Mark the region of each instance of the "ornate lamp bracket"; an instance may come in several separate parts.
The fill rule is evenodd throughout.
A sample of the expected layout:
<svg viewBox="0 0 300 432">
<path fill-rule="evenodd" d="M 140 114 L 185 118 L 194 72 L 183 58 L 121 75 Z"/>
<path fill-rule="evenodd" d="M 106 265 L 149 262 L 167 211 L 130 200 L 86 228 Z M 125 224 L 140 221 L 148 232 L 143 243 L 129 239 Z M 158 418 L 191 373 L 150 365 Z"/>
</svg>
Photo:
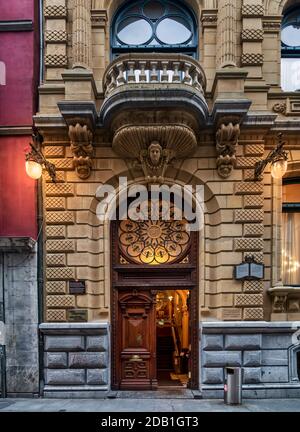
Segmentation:
<svg viewBox="0 0 300 432">
<path fill-rule="evenodd" d="M 228 119 L 224 118 L 220 120 L 216 134 L 217 170 L 220 177 L 224 178 L 228 178 L 236 164 L 236 151 L 238 143 L 238 139 L 240 134 L 240 126 L 238 121 L 234 119 Z"/>
</svg>

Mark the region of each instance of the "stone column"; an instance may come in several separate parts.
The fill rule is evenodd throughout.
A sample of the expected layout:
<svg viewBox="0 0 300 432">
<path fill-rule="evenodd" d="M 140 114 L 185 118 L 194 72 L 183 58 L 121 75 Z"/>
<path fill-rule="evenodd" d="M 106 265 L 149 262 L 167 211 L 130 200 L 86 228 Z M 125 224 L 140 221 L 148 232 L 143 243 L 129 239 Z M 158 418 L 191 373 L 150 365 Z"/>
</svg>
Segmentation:
<svg viewBox="0 0 300 432">
<path fill-rule="evenodd" d="M 236 66 L 237 48 L 237 11 L 236 0 L 219 0 L 218 13 L 217 36 L 217 47 L 216 62 L 217 68 L 223 68 L 232 66 Z"/>
<path fill-rule="evenodd" d="M 91 57 L 92 59 L 91 50 L 92 41 L 91 30 L 91 0 L 74 0 L 73 25 L 73 68 L 79 67 L 84 68 L 91 68 Z"/>
</svg>

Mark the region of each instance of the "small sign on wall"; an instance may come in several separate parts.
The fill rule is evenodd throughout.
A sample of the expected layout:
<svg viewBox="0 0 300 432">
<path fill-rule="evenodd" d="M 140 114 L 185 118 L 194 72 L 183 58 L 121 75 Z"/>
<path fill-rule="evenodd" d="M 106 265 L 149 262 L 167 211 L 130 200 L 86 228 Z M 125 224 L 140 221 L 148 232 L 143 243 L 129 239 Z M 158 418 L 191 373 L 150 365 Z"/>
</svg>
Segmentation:
<svg viewBox="0 0 300 432">
<path fill-rule="evenodd" d="M 67 311 L 67 320 L 70 322 L 87 322 L 88 320 L 88 311 L 85 309 L 72 309 Z"/>
<path fill-rule="evenodd" d="M 69 293 L 72 294 L 85 294 L 86 292 L 86 284 L 85 280 L 70 280 L 69 283 Z"/>
</svg>

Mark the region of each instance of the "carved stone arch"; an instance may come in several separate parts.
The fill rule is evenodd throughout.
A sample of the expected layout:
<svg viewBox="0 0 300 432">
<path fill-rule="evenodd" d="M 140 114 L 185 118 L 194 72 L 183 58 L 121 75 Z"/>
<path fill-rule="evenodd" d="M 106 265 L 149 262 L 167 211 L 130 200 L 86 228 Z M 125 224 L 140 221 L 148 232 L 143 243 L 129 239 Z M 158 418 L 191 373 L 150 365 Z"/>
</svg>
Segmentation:
<svg viewBox="0 0 300 432">
<path fill-rule="evenodd" d="M 265 14 L 268 15 L 282 15 L 287 8 L 291 6 L 294 6 L 298 4 L 300 5 L 300 0 L 266 0 L 265 3 Z"/>
</svg>

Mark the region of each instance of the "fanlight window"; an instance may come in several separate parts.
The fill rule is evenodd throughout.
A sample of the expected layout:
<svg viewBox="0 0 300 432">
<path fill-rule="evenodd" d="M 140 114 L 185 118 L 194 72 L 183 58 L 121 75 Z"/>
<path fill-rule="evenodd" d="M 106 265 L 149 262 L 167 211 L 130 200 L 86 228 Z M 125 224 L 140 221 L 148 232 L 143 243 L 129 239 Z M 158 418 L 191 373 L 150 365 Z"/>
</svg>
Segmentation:
<svg viewBox="0 0 300 432">
<path fill-rule="evenodd" d="M 120 220 L 118 233 L 121 255 L 126 262 L 130 262 L 138 264 L 148 264 L 152 265 L 167 264 L 175 262 L 182 262 L 188 253 L 190 244 L 190 234 L 186 228 L 186 222 L 184 219 L 178 220 L 175 216 L 176 212 L 172 205 L 169 212 L 170 218 L 164 217 L 164 208 L 161 204 L 159 207 L 159 217 L 154 220 L 147 219 L 145 220 Z M 141 219 L 146 219 L 142 216 Z"/>
<path fill-rule="evenodd" d="M 171 50 L 194 55 L 196 51 L 196 26 L 194 17 L 187 7 L 180 2 L 167 1 L 163 0 L 145 0 L 147 1 L 132 2 L 119 10 L 113 22 L 112 31 L 112 51 L 115 56 L 123 52 L 138 50 L 147 51 L 164 51 Z"/>
<path fill-rule="evenodd" d="M 300 91 L 300 6 L 290 9 L 285 14 L 282 22 L 281 39 L 282 50 L 281 71 L 281 85 L 284 91 Z"/>
</svg>

